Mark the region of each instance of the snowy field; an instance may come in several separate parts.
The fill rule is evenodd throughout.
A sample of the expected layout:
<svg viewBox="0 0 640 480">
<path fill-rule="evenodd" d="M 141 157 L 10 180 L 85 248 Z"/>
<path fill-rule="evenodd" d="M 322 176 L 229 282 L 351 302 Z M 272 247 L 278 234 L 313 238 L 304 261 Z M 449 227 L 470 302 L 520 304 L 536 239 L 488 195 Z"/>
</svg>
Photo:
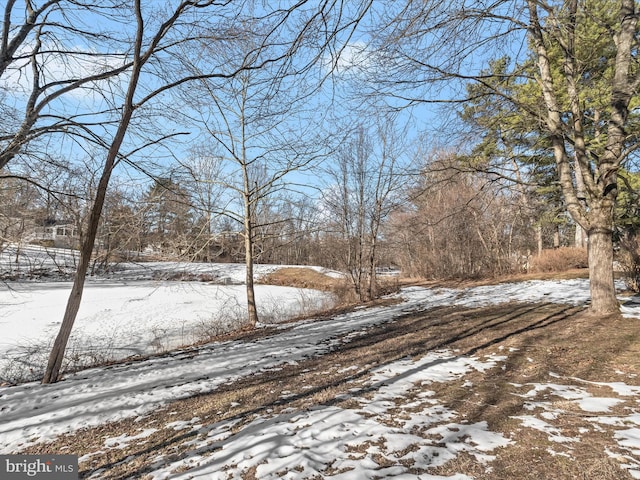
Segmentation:
<svg viewBox="0 0 640 480">
<path fill-rule="evenodd" d="M 67 361 L 77 366 L 122 359 L 132 356 L 154 354 L 205 340 L 210 336 L 241 327 L 246 317 L 246 295 L 244 284 L 245 266 L 237 264 L 201 264 L 170 262 L 120 263 L 112 271 L 87 278 L 81 305 L 68 348 Z M 42 373 L 48 351 L 59 329 L 71 286 L 66 276 L 74 271 L 76 259 L 66 250 L 22 247 L 16 263 L 16 250 L 8 247 L 0 257 L 0 271 L 22 272 L 21 280 L 0 282 L 0 384 L 22 377 L 36 377 Z M 333 300 L 329 294 L 313 290 L 277 286 L 257 285 L 255 289 L 260 318 L 263 323 L 274 323 L 330 306 Z M 256 265 L 257 278 L 281 268 L 273 265 Z M 200 278 L 208 281 L 188 281 L 166 280 L 178 277 Z M 29 272 L 38 272 L 39 281 L 26 281 Z M 318 269 L 330 275 L 336 273 Z"/>
<path fill-rule="evenodd" d="M 148 281 L 126 282 L 94 282 L 89 280 L 85 288 L 82 302 L 70 341 L 67 357 L 76 366 L 121 359 L 137 355 L 155 354 L 206 340 L 210 336 L 227 332 L 242 326 L 246 317 L 246 293 L 243 285 L 218 285 L 195 282 Z M 6 286 L 0 290 L 0 332 L 0 383 L 31 372 L 36 376 L 42 373 L 48 351 L 60 327 L 70 287 L 66 282 L 36 283 Z M 255 289 L 260 318 L 263 323 L 276 322 L 331 305 L 331 297 L 325 293 L 306 289 L 257 285 Z"/>
<path fill-rule="evenodd" d="M 276 415 L 262 414 L 240 429 L 233 420 L 204 425 L 197 416 L 188 422 L 172 422 L 168 415 L 166 423 L 132 436 L 105 437 L 102 451 L 145 442 L 145 438 L 162 428 L 198 432 L 191 454 L 178 460 L 160 455 L 155 461 L 150 479 L 209 479 L 239 478 L 244 472 L 253 471 L 259 479 L 314 478 L 331 465 L 334 479 L 372 478 L 469 480 L 464 474 L 447 477 L 411 474 L 401 463 L 405 461 L 417 467 L 439 465 L 464 452 L 482 463 L 490 462 L 497 449 L 508 446 L 512 440 L 497 432 L 490 431 L 486 422 L 467 423 L 427 391 L 407 404 L 403 397 L 415 384 L 420 386 L 463 378 L 470 372 L 502 367 L 511 351 L 481 358 L 460 356 L 444 349 L 416 359 L 403 359 L 376 370 L 369 383 L 376 388 L 373 397 L 353 396 L 353 407 L 322 406 L 304 411 L 290 409 Z M 542 301 L 583 305 L 589 300 L 587 280 L 537 281 L 463 289 L 405 288 L 400 294 L 402 301 L 394 306 L 358 310 L 320 322 L 301 321 L 272 335 L 249 342 L 226 341 L 142 361 L 81 371 L 54 385 L 29 384 L 0 388 L 0 453 L 11 453 L 80 429 L 126 418 L 141 418 L 171 401 L 213 391 L 222 385 L 259 372 L 277 371 L 280 367 L 327 353 L 337 345 L 363 335 L 367 328 L 391 321 L 407 313 L 445 305 L 480 306 L 515 301 L 533 302 Z M 97 280 L 90 284 L 78 329 L 98 343 L 103 337 L 111 348 L 142 349 L 152 338 L 141 325 L 162 327 L 175 321 L 176 312 L 197 316 L 205 304 L 221 286 L 186 282 L 151 281 L 142 278 L 136 283 Z M 588 381 L 556 377 L 553 383 L 513 385 L 526 398 L 531 398 L 531 414 L 517 417 L 523 428 L 539 429 L 558 445 L 577 441 L 552 424 L 558 412 L 557 402 L 532 402 L 537 392 L 546 391 L 589 415 L 594 424 L 616 428 L 615 438 L 623 456 L 615 455 L 634 478 L 640 479 L 640 388 L 621 381 L 597 385 L 611 394 L 590 394 Z M 56 314 L 45 306 L 66 290 L 64 285 L 34 283 L 2 291 L 3 315 L 1 329 L 17 339 L 16 332 L 30 332 L 35 339 L 40 331 L 27 325 L 45 314 L 48 318 L 39 328 L 55 328 Z M 623 307 L 625 316 L 640 319 L 640 305 L 627 298 Z M 611 407 L 627 400 L 632 402 L 626 416 L 611 416 Z M 377 455 L 394 459 L 394 467 L 382 468 L 370 459 Z M 111 339 L 116 332 L 123 345 L 115 345 Z M 142 316 L 137 322 L 126 321 L 132 315 Z M 429 435 L 414 435 L 418 426 Z M 292 291 L 274 299 L 276 305 Z M 3 336 L 5 352 L 12 347 Z M 81 460 L 91 462 L 91 453 Z"/>
</svg>

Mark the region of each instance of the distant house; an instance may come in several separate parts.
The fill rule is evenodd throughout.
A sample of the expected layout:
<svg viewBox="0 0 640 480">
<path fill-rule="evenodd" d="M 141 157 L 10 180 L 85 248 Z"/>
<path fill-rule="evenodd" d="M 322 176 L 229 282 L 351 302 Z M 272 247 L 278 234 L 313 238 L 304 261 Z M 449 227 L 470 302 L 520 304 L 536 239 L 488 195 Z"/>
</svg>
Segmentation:
<svg viewBox="0 0 640 480">
<path fill-rule="evenodd" d="M 59 248 L 77 248 L 79 242 L 79 238 L 77 226 L 71 222 L 67 221 L 56 221 L 48 221 L 45 226 L 36 226 L 31 234 L 27 235 L 27 241 L 31 243 L 51 244 L 49 245 Z"/>
</svg>

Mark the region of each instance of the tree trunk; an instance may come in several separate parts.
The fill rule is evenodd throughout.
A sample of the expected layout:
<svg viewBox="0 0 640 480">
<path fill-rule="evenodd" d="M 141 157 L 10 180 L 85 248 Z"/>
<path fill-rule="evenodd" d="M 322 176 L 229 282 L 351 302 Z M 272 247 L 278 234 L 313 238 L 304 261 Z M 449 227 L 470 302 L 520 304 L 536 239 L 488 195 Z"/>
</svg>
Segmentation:
<svg viewBox="0 0 640 480">
<path fill-rule="evenodd" d="M 539 258 L 542 254 L 543 250 L 543 233 L 542 226 L 539 222 L 535 227 L 536 235 L 537 251 L 537 255 Z"/>
<path fill-rule="evenodd" d="M 48 363 L 42 382 L 45 384 L 58 382 L 66 348 L 81 302 L 85 280 L 86 273 L 88 269 L 92 246 L 87 242 L 83 242 L 83 245 L 80 257 L 80 263 L 77 269 L 72 289 L 68 299 L 62 323 L 49 356 Z M 85 253 L 88 248 L 90 253 Z"/>
<path fill-rule="evenodd" d="M 612 230 L 605 228 L 593 228 L 588 233 L 588 255 L 591 301 L 591 310 L 593 314 L 604 315 L 619 313 L 619 304 L 615 293 L 613 263 L 613 249 Z"/>
<path fill-rule="evenodd" d="M 60 330 L 50 353 L 47 368 L 42 383 L 56 383 L 59 379 L 61 366 L 68 341 L 80 306 L 86 275 L 93 250 L 107 190 L 116 162 L 119 152 L 130 123 L 134 111 L 133 100 L 143 63 L 140 56 L 143 36 L 143 23 L 140 8 L 140 1 L 136 0 L 137 31 L 134 49 L 135 51 L 132 71 L 129 81 L 121 118 L 108 152 L 96 192 L 96 197 L 91 208 L 88 222 L 86 235 L 82 238 L 80 260 L 77 268 L 73 286 L 68 300 Z"/>
<path fill-rule="evenodd" d="M 527 0 L 530 17 L 530 34 L 536 53 L 541 88 L 546 107 L 546 122 L 555 157 L 560 185 L 568 211 L 576 223 L 583 226 L 587 232 L 591 301 L 590 311 L 601 316 L 619 312 L 619 305 L 616 298 L 613 271 L 613 213 L 617 192 L 617 171 L 624 158 L 623 153 L 627 134 L 625 130 L 630 99 L 637 86 L 634 70 L 631 66 L 633 58 L 632 51 L 635 47 L 637 19 L 634 0 L 621 0 L 620 5 L 620 28 L 616 38 L 616 56 L 610 96 L 611 117 L 607 124 L 607 138 L 605 151 L 595 162 L 588 151 L 585 139 L 584 113 L 581 107 L 581 97 L 577 87 L 574 51 L 575 24 L 571 24 L 567 30 L 568 39 L 571 46 L 564 54 L 564 80 L 571 108 L 570 135 L 564 129 L 565 124 L 561 116 L 562 109 L 558 101 L 547 44 L 546 29 L 542 27 L 538 13 L 539 4 L 534 0 Z M 574 180 L 576 172 L 575 164 L 580 164 L 578 171 L 584 181 L 585 191 L 576 191 Z M 566 138 L 573 138 L 574 163 L 572 168 L 565 142 Z M 567 16 L 574 22 L 578 16 L 574 15 L 579 3 L 574 1 L 569 4 L 574 14 Z"/>
<path fill-rule="evenodd" d="M 245 252 L 246 274 L 246 289 L 248 309 L 248 315 L 249 325 L 254 329 L 259 321 L 255 296 L 254 279 L 253 247 L 253 243 L 250 236 L 251 228 L 248 227 L 249 232 L 245 232 Z"/>
<path fill-rule="evenodd" d="M 576 196 L 582 209 L 586 212 L 588 210 L 587 205 L 587 195 L 586 188 L 581 165 L 579 160 L 576 156 L 574 163 L 576 187 Z M 586 233 L 582 226 L 576 223 L 575 238 L 575 247 L 582 248 L 586 247 Z"/>
<path fill-rule="evenodd" d="M 576 228 L 575 233 L 575 247 L 580 248 L 584 248 L 587 246 L 586 241 L 586 233 L 582 227 L 578 224 L 576 224 L 575 227 Z"/>
<path fill-rule="evenodd" d="M 61 326 L 49 356 L 48 363 L 42 383 L 54 383 L 58 381 L 66 347 L 80 306 L 85 280 L 94 246 L 101 214 L 105 200 L 106 193 L 118 150 L 124 136 L 125 130 L 120 129 L 110 150 L 97 188 L 96 197 L 93 203 L 87 226 L 87 232 L 82 239 L 79 263 L 77 267 L 72 289 L 68 299 Z"/>
<path fill-rule="evenodd" d="M 246 287 L 248 320 L 250 328 L 255 328 L 259 320 L 258 316 L 255 296 L 254 279 L 254 263 L 253 218 L 251 200 L 249 190 L 248 175 L 245 164 L 244 168 L 245 196 L 244 200 L 245 204 L 244 221 L 245 258 L 246 272 Z"/>
<path fill-rule="evenodd" d="M 367 299 L 370 300 L 374 299 L 377 295 L 377 289 L 376 266 L 376 253 L 377 241 L 375 234 L 371 238 L 370 246 L 369 259 L 369 275 L 367 291 Z"/>
</svg>

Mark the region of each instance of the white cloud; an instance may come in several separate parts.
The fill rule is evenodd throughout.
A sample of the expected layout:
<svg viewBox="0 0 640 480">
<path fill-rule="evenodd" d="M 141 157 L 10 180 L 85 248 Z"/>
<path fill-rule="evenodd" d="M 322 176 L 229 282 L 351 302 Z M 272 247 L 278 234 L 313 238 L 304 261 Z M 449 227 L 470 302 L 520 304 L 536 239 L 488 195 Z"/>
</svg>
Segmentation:
<svg viewBox="0 0 640 480">
<path fill-rule="evenodd" d="M 340 74 L 345 73 L 357 74 L 362 72 L 370 66 L 375 55 L 364 42 L 347 43 L 342 49 L 333 52 L 329 55 L 325 57 L 325 66 L 328 70 L 332 70 L 336 73 Z"/>
</svg>

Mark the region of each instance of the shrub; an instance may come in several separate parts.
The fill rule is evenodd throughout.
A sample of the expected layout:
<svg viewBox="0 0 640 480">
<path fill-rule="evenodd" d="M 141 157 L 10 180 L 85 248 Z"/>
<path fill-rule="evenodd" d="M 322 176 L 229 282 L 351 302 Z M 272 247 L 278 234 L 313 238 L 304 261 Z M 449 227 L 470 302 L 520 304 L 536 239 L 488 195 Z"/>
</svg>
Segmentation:
<svg viewBox="0 0 640 480">
<path fill-rule="evenodd" d="M 258 279 L 258 283 L 269 285 L 284 286 L 313 289 L 332 293 L 336 298 L 336 305 L 348 305 L 357 303 L 357 295 L 351 282 L 345 277 L 335 277 L 324 274 L 310 268 L 300 267 L 284 267 Z"/>
<path fill-rule="evenodd" d="M 542 250 L 541 255 L 533 257 L 531 261 L 531 272 L 560 272 L 573 269 L 588 268 L 588 258 L 586 248 L 570 247 L 560 247 L 562 248 Z"/>
<path fill-rule="evenodd" d="M 52 240 L 44 239 L 37 239 L 29 242 L 30 245 L 41 246 L 41 247 L 50 248 L 54 248 L 56 243 Z"/>
</svg>

